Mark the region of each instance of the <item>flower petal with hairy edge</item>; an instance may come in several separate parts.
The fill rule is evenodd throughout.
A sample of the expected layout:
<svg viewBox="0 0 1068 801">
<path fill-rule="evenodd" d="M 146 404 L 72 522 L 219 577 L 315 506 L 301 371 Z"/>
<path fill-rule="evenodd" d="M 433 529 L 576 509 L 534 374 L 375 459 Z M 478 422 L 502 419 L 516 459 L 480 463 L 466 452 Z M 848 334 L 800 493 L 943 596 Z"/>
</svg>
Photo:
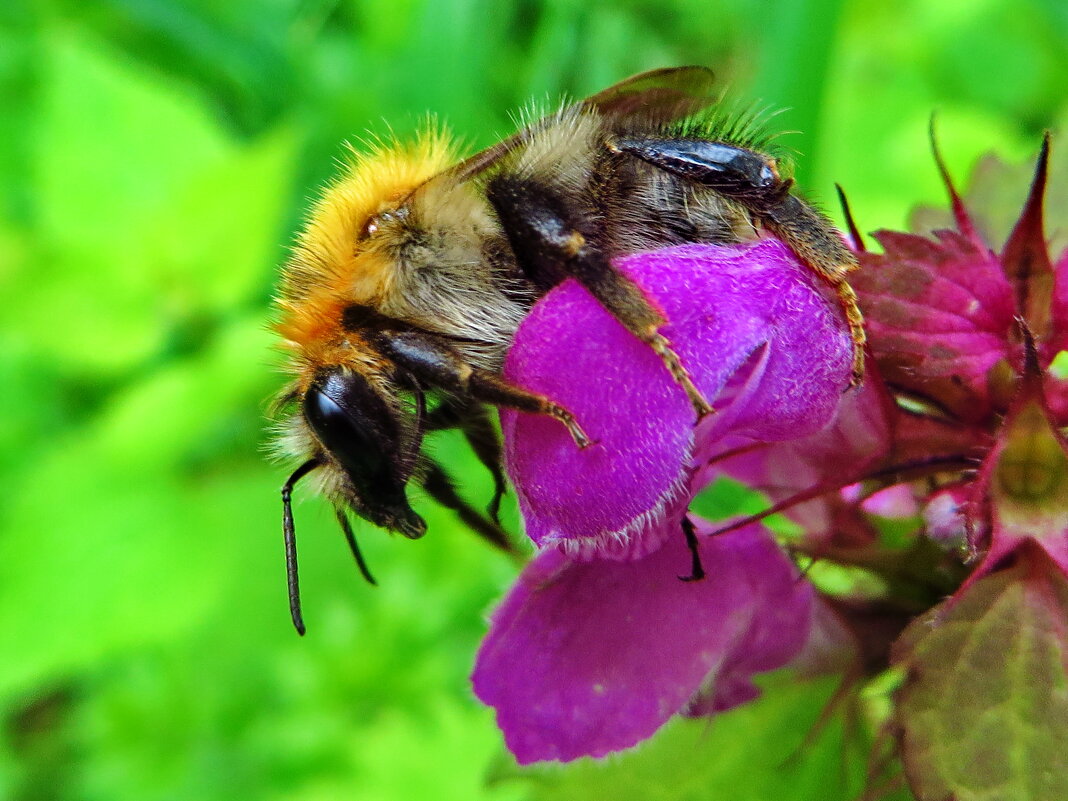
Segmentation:
<svg viewBox="0 0 1068 801">
<path fill-rule="evenodd" d="M 749 586 L 747 602 L 756 608 L 742 637 L 732 645 L 717 671 L 706 678 L 702 691 L 687 705 L 684 714 L 691 717 L 703 716 L 727 710 L 757 698 L 761 693 L 751 680 L 755 674 L 779 668 L 791 662 L 807 644 L 814 613 L 812 588 L 807 582 L 798 580 L 796 568 L 785 557 L 770 536 L 747 536 L 732 542 L 733 532 L 720 538 L 734 550 L 731 556 L 734 566 L 740 566 Z M 718 581 L 719 577 L 713 574 L 706 580 Z M 755 525 L 749 531 L 761 531 Z"/>
<path fill-rule="evenodd" d="M 538 545 L 564 541 L 584 552 L 632 558 L 660 545 L 655 535 L 660 517 L 680 514 L 690 498 L 688 481 L 695 444 L 693 406 L 653 350 L 629 333 L 577 282 L 567 280 L 538 303 L 518 330 L 503 371 L 508 379 L 568 407 L 597 445 L 579 451 L 561 424 L 549 417 L 502 410 L 506 465 L 517 491 L 528 534 Z M 696 442 L 738 431 L 754 438 L 785 439 L 816 430 L 831 416 L 848 378 L 851 343 L 839 313 L 821 292 L 817 280 L 780 241 L 768 240 L 745 246 L 685 245 L 619 259 L 616 265 L 636 281 L 670 321 L 663 329 L 699 389 L 718 409 L 696 431 Z M 721 402 L 720 395 L 727 386 L 738 403 Z"/>
<path fill-rule="evenodd" d="M 681 582 L 677 575 L 688 571 L 690 557 L 682 536 L 667 538 L 662 548 L 644 558 L 627 562 L 613 560 L 571 561 L 558 549 L 543 550 L 528 566 L 492 618 L 491 629 L 480 650 L 473 676 L 475 694 L 494 708 L 509 747 L 520 763 L 602 756 L 638 744 L 681 710 L 705 682 L 717 708 L 753 695 L 749 675 L 782 666 L 802 648 L 811 615 L 812 593 L 764 528 L 752 525 L 724 537 L 699 536 L 701 557 L 709 578 L 695 582 Z M 711 531 L 711 524 L 695 521 L 703 535 Z"/>
</svg>

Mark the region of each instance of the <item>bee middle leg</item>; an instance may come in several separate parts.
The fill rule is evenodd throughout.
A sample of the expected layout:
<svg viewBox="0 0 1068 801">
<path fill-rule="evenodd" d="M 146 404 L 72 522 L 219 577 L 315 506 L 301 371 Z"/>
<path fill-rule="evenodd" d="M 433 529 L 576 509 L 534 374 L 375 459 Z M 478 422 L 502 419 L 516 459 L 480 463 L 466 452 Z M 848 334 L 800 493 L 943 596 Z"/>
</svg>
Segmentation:
<svg viewBox="0 0 1068 801">
<path fill-rule="evenodd" d="M 565 203 L 545 186 L 534 180 L 501 175 L 490 182 L 486 192 L 503 224 L 520 267 L 536 285 L 546 289 L 568 277 L 574 277 L 627 329 L 654 350 L 691 401 L 699 419 L 712 412 L 712 407 L 697 387 L 668 340 L 659 331 L 667 322 L 632 280 L 613 266 L 607 257 L 564 209 Z"/>
<path fill-rule="evenodd" d="M 454 481 L 437 462 L 429 459 L 427 473 L 422 479 L 422 487 L 432 498 L 446 508 L 456 512 L 459 518 L 463 522 L 477 534 L 499 550 L 512 555 L 518 555 L 519 551 L 510 541 L 507 534 L 497 521 L 485 518 L 462 498 L 456 490 Z"/>
<path fill-rule="evenodd" d="M 421 331 L 380 331 L 373 342 L 399 366 L 427 386 L 452 392 L 479 402 L 508 407 L 527 412 L 552 416 L 565 426 L 579 448 L 585 448 L 593 444 L 570 411 L 546 397 L 518 387 L 491 371 L 470 365 L 443 338 Z"/>
</svg>

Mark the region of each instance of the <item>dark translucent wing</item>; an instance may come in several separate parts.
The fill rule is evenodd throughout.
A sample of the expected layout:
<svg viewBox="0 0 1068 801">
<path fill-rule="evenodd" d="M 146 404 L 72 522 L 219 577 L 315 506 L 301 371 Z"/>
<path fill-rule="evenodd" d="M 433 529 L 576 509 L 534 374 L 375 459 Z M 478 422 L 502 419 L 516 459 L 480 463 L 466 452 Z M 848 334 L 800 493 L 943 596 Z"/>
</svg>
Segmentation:
<svg viewBox="0 0 1068 801">
<path fill-rule="evenodd" d="M 714 75 L 710 69 L 698 66 L 657 69 L 630 77 L 584 100 L 581 105 L 596 110 L 605 115 L 616 117 L 626 117 L 635 116 L 659 122 L 670 122 L 690 116 L 714 103 Z"/>
<path fill-rule="evenodd" d="M 471 156 L 445 171 L 441 175 L 447 175 L 459 180 L 464 180 L 486 169 L 515 148 L 528 138 L 531 131 L 538 129 L 542 124 L 541 120 L 539 122 Z"/>
<path fill-rule="evenodd" d="M 713 104 L 716 100 L 713 94 L 714 76 L 711 70 L 698 66 L 657 69 L 632 76 L 597 93 L 576 105 L 616 118 L 635 117 L 650 121 L 666 123 L 685 118 Z M 473 155 L 446 171 L 451 176 L 462 180 L 481 172 L 520 145 L 554 118 L 550 117 L 534 123 L 510 137 Z"/>
</svg>

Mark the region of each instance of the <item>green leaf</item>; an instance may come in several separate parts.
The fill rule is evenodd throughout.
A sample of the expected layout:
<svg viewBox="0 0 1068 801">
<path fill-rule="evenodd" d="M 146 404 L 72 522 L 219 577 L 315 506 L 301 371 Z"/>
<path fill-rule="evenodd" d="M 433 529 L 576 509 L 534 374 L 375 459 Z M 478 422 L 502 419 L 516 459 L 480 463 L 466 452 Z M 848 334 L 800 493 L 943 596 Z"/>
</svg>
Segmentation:
<svg viewBox="0 0 1068 801">
<path fill-rule="evenodd" d="M 248 146 L 235 144 L 216 130 L 205 112 L 189 105 L 182 93 L 114 58 L 110 52 L 75 36 L 63 35 L 50 42 L 46 55 L 43 111 L 35 156 L 36 243 L 0 273 L 0 289 L 21 301 L 6 308 L 9 325 L 33 339 L 39 361 L 76 372 L 106 372 L 117 376 L 163 352 L 179 350 L 206 334 L 219 317 L 244 303 L 261 302 L 273 277 L 272 266 L 285 255 L 278 243 L 286 189 L 293 159 L 293 136 L 283 129 Z"/>
<path fill-rule="evenodd" d="M 898 722 L 902 729 L 902 756 L 915 793 L 924 801 L 1062 801 L 1068 797 L 1068 581 L 1043 552 L 1025 545 L 1011 568 L 989 575 L 911 624 L 900 641 L 895 658 L 908 672 L 898 700 Z"/>
<path fill-rule="evenodd" d="M 293 97 L 292 76 L 289 61 L 291 40 L 315 23 L 325 2 L 235 0 L 225 3 L 213 3 L 202 0 L 99 0 L 93 3 L 59 0 L 54 4 L 73 20 L 121 47 L 144 65 L 196 87 L 219 111 L 220 120 L 247 134 L 257 134 L 275 123 Z"/>
</svg>

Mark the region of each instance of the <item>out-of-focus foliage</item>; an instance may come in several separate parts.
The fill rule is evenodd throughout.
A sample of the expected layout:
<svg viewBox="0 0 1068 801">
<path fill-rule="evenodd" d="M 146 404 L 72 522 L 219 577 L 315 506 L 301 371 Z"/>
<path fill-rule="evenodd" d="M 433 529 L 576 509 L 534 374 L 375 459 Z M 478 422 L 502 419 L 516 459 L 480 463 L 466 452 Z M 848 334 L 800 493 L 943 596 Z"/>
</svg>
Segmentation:
<svg viewBox="0 0 1068 801">
<path fill-rule="evenodd" d="M 815 198 L 830 199 L 835 180 L 846 188 L 862 229 L 903 226 L 910 207 L 942 197 L 925 134 L 933 111 L 951 171 L 962 177 L 983 150 L 1021 160 L 1035 151 L 1043 128 L 1068 130 L 1068 13 L 1060 0 L 921 2 L 632 0 L 611 4 L 557 0 L 351 0 L 96 0 L 13 0 L 0 8 L 0 485 L 0 797 L 16 799 L 520 799 L 626 797 L 612 788 L 655 783 L 659 798 L 851 798 L 859 792 L 871 722 L 858 713 L 818 726 L 828 689 L 769 691 L 768 701 L 706 724 L 678 722 L 638 754 L 606 763 L 515 774 L 488 713 L 472 700 L 466 679 L 488 608 L 516 567 L 482 546 L 447 514 L 422 504 L 432 535 L 414 544 L 366 528 L 362 541 L 382 586 L 362 585 L 324 503 L 297 506 L 309 636 L 302 641 L 290 630 L 284 597 L 278 488 L 285 472 L 262 459 L 264 402 L 279 384 L 265 326 L 274 273 L 311 194 L 333 171 L 342 140 L 415 128 L 429 110 L 477 147 L 510 130 L 509 115 L 531 100 L 586 94 L 639 69 L 699 62 L 717 68 L 734 97 L 788 108 L 772 125 L 802 132 L 778 140 L 798 153 L 800 181 Z M 489 499 L 490 483 L 455 437 L 434 444 L 474 500 Z M 805 789 L 822 774 L 825 795 Z"/>
</svg>

